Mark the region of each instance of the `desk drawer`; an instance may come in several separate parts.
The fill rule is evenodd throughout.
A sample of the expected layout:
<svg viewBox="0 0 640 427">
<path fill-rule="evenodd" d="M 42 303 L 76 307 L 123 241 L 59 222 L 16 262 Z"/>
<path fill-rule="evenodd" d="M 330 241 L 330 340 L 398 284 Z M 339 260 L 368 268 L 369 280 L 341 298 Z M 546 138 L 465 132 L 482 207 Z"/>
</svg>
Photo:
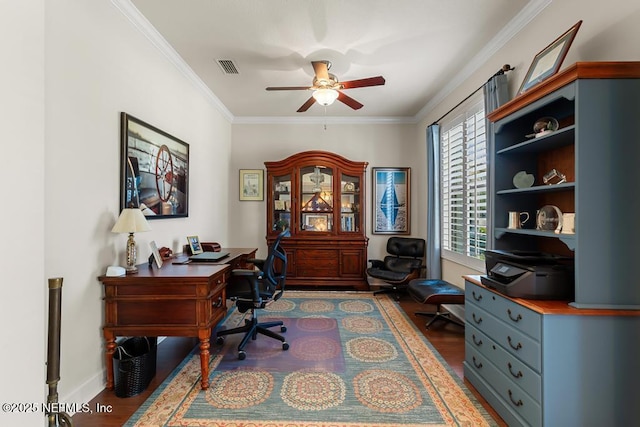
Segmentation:
<svg viewBox="0 0 640 427">
<path fill-rule="evenodd" d="M 511 354 L 522 361 L 539 373 L 541 370 L 541 352 L 540 343 L 517 329 L 509 325 L 473 304 L 469 304 L 465 309 L 466 324 L 474 327 L 481 331 Z"/>
<path fill-rule="evenodd" d="M 196 308 L 197 300 L 193 299 L 187 299 L 181 300 L 174 299 L 170 300 L 156 300 L 152 301 L 148 300 L 121 301 L 115 302 L 115 307 L 116 319 L 115 324 L 121 326 L 134 326 L 151 325 L 156 326 L 160 325 L 165 326 L 197 326 L 197 315 Z"/>
<path fill-rule="evenodd" d="M 210 301 L 211 313 L 210 318 L 214 325 L 224 318 L 227 312 L 226 303 L 226 288 L 223 287 L 214 293 Z"/>
<path fill-rule="evenodd" d="M 537 341 L 541 341 L 541 317 L 539 314 L 489 290 L 472 283 L 466 281 L 465 286 L 465 300 L 466 304 L 473 304 L 487 311 L 502 320 L 507 324 L 528 335 Z"/>
<path fill-rule="evenodd" d="M 473 356 L 478 352 L 488 359 L 501 372 L 513 382 L 525 391 L 537 402 L 541 402 L 542 397 L 541 392 L 541 376 L 518 359 L 506 351 L 482 332 L 470 325 L 465 325 L 465 360 L 476 368 L 480 368 L 477 361 Z"/>
</svg>

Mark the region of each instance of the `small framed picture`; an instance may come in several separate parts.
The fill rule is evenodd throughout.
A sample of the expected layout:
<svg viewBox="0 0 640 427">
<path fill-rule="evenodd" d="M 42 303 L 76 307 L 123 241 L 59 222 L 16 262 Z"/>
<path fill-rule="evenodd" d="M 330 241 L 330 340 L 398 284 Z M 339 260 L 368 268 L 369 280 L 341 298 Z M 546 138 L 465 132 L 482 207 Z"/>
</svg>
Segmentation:
<svg viewBox="0 0 640 427">
<path fill-rule="evenodd" d="M 260 169 L 255 170 L 253 169 L 240 169 L 240 192 L 239 196 L 241 201 L 261 201 L 264 199 L 263 178 L 264 171 Z"/>
<path fill-rule="evenodd" d="M 579 21 L 535 56 L 533 61 L 517 93 L 519 95 L 541 82 L 554 75 L 558 72 L 582 22 L 583 21 Z"/>
<path fill-rule="evenodd" d="M 150 241 L 149 244 L 151 250 L 156 264 L 158 268 L 161 268 L 163 264 L 163 260 L 159 252 L 159 250 L 155 242 L 156 241 Z"/>
<path fill-rule="evenodd" d="M 196 255 L 202 253 L 203 249 L 198 237 L 199 236 L 187 236 L 187 239 L 192 255 Z"/>
</svg>

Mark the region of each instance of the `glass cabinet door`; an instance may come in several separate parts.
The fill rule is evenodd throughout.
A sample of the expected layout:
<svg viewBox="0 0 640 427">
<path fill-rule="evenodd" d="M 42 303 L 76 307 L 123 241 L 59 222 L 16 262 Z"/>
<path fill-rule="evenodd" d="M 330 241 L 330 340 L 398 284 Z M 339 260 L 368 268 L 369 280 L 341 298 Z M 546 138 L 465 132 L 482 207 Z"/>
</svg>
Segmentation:
<svg viewBox="0 0 640 427">
<path fill-rule="evenodd" d="M 333 230 L 333 178 L 334 172 L 332 168 L 320 166 L 307 166 L 300 169 L 301 208 L 300 213 L 300 230 L 312 232 L 327 232 Z"/>
<path fill-rule="evenodd" d="M 273 206 L 270 208 L 273 209 L 273 222 L 272 226 L 274 230 L 278 231 L 290 228 L 291 224 L 291 198 L 292 184 L 291 175 L 285 175 L 281 176 L 273 176 L 273 187 L 271 190 L 273 195 Z"/>
<path fill-rule="evenodd" d="M 360 187 L 360 178 L 357 176 L 353 176 L 342 174 L 341 177 L 341 190 L 340 213 L 340 231 L 345 232 L 359 232 L 361 219 L 360 216 Z"/>
</svg>

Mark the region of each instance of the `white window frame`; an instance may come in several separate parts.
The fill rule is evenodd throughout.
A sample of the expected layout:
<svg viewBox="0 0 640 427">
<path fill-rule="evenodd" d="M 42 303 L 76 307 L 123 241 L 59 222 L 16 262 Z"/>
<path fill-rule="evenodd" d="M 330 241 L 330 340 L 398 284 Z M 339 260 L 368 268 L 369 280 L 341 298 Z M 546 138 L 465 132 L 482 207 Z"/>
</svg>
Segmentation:
<svg viewBox="0 0 640 427">
<path fill-rule="evenodd" d="M 450 214 L 450 206 L 448 196 L 449 177 L 445 176 L 450 167 L 444 163 L 449 161 L 448 153 L 445 149 L 446 142 L 445 137 L 446 133 L 460 125 L 464 128 L 466 120 L 481 112 L 483 123 L 484 134 L 479 135 L 484 142 L 484 148 L 485 200 L 485 225 L 486 235 L 485 250 L 489 242 L 489 230 L 488 193 L 489 189 L 488 176 L 488 160 L 487 155 L 488 137 L 484 113 L 484 99 L 481 92 L 456 110 L 457 116 L 448 121 L 441 124 L 441 157 L 440 161 L 442 190 L 441 221 L 441 236 L 442 258 L 446 259 L 481 272 L 485 272 L 485 264 L 484 257 L 475 257 L 468 255 L 469 249 L 469 240 L 466 234 L 466 225 L 463 230 L 464 238 L 464 253 L 457 252 L 449 249 L 448 237 L 450 233 L 448 228 L 450 221 L 446 215 Z M 464 213 L 463 224 L 468 224 L 468 215 L 467 191 L 463 187 L 463 199 Z M 465 188 L 467 168 L 463 167 L 461 180 Z M 457 153 L 464 156 L 467 152 Z M 463 143 L 463 151 L 465 150 Z"/>
</svg>

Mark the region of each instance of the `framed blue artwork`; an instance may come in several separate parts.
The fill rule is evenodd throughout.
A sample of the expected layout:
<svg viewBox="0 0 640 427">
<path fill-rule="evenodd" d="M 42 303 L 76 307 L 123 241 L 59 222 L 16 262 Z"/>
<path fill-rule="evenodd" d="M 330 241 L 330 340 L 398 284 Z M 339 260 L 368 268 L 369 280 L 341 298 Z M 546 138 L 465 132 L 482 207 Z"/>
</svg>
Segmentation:
<svg viewBox="0 0 640 427">
<path fill-rule="evenodd" d="M 373 234 L 410 234 L 410 168 L 392 168 L 376 167 L 372 169 L 373 173 Z"/>
</svg>

